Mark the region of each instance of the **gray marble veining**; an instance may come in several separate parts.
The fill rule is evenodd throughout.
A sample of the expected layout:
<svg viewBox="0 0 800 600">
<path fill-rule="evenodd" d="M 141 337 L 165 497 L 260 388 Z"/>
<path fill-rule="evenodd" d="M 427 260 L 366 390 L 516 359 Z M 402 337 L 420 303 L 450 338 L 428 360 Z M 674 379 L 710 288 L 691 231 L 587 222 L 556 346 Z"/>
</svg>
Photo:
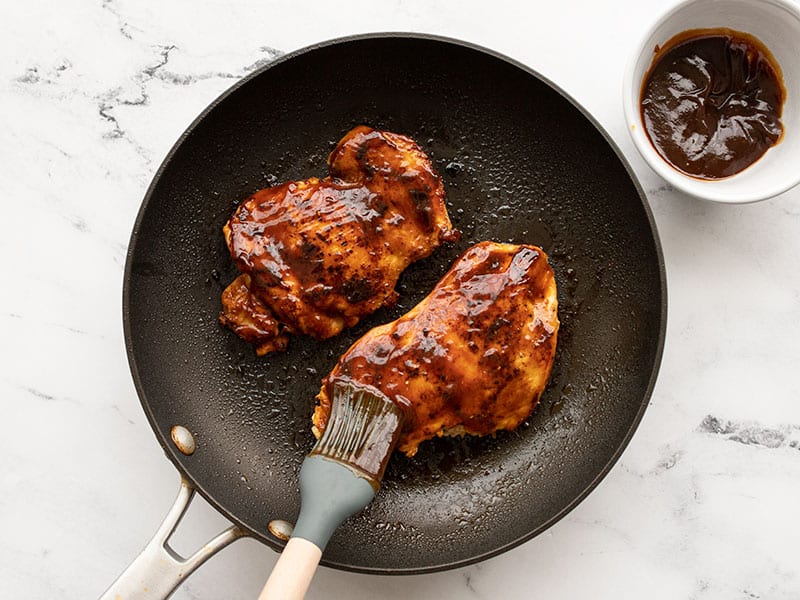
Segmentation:
<svg viewBox="0 0 800 600">
<path fill-rule="evenodd" d="M 660 377 L 649 408 L 632 443 L 606 480 L 570 515 L 538 538 L 492 560 L 451 572 L 402 578 L 365 576 L 321 569 L 308 598 L 535 598 L 794 599 L 800 597 L 800 378 L 796 378 L 800 339 L 800 188 L 759 204 L 735 207 L 700 203 L 677 192 L 648 170 L 627 138 L 620 100 L 623 66 L 642 29 L 672 1 L 531 3 L 404 0 L 377 5 L 365 2 L 153 2 L 68 0 L 9 4 L 0 9 L 0 107 L 0 201 L 4 282 L 0 296 L 0 393 L 5 407 L 0 445 L 0 521 L 7 538 L 0 547 L 0 598 L 96 598 L 145 544 L 174 497 L 179 480 L 149 430 L 130 379 L 122 337 L 121 286 L 127 242 L 142 196 L 163 156 L 201 110 L 235 81 L 286 52 L 321 40 L 364 31 L 395 30 L 427 31 L 465 39 L 502 51 L 544 73 L 587 107 L 620 145 L 640 179 L 654 211 L 664 249 L 670 294 L 667 342 Z M 252 540 L 242 540 L 209 562 L 176 593 L 175 599 L 255 598 L 276 556 Z M 196 500 L 175 545 L 192 548 L 226 526 L 223 518 Z M 601 55 L 604 68 L 594 68 L 594 54 Z"/>
</svg>

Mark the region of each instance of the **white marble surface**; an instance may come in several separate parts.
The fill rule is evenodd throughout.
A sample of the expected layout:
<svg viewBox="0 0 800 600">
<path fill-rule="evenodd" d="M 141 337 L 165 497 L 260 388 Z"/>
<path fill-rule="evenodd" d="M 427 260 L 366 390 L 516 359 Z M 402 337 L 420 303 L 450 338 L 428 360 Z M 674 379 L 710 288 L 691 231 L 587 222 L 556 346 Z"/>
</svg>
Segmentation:
<svg viewBox="0 0 800 600">
<path fill-rule="evenodd" d="M 543 535 L 493 560 L 442 574 L 407 577 L 375 577 L 321 569 L 307 598 L 527 598 L 788 599 L 800 597 L 800 382 L 800 188 L 754 206 L 701 204 L 666 187 L 640 160 L 627 137 L 619 103 L 623 65 L 644 27 L 672 2 L 655 0 L 532 2 L 347 1 L 306 3 L 271 0 L 174 1 L 82 0 L 5 2 L 0 5 L 0 196 L 3 285 L 0 295 L 0 395 L 3 405 L 0 445 L 0 598 L 96 598 L 143 546 L 176 494 L 178 478 L 149 430 L 130 378 L 122 336 L 121 289 L 126 244 L 144 190 L 170 145 L 204 106 L 238 78 L 277 55 L 320 40 L 358 32 L 400 30 L 431 32 L 466 39 L 498 50 L 541 71 L 585 105 L 620 144 L 645 187 L 659 227 L 667 266 L 670 298 L 667 342 L 659 382 L 639 431 L 612 473 L 576 510 Z M 175 599 L 254 598 L 277 555 L 250 539 L 235 543 L 190 578 Z M 194 504 L 176 545 L 188 549 L 225 524 L 203 501 Z"/>
</svg>

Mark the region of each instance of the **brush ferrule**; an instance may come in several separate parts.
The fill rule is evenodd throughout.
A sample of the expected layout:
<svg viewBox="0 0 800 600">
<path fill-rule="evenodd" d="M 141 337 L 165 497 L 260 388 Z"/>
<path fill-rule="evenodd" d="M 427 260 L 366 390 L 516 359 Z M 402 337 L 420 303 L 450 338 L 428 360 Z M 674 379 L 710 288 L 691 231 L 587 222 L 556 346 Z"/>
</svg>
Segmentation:
<svg viewBox="0 0 800 600">
<path fill-rule="evenodd" d="M 405 415 L 402 409 L 375 388 L 346 383 L 338 382 L 334 385 L 331 411 L 327 425 L 321 437 L 309 455 L 318 455 L 344 464 L 369 481 L 374 488 L 378 488 L 390 456 L 398 441 Z"/>
</svg>

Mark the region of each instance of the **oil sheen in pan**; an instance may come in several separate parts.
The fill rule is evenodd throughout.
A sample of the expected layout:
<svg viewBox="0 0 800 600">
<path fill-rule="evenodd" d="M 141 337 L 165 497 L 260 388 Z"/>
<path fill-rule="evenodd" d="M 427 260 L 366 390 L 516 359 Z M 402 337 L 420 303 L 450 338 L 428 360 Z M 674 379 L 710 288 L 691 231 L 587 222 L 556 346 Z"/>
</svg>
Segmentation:
<svg viewBox="0 0 800 600">
<path fill-rule="evenodd" d="M 171 460 L 200 485 L 201 492 L 227 516 L 275 548 L 282 544 L 266 530 L 270 519 L 295 520 L 298 508 L 297 469 L 313 442 L 309 420 L 320 381 L 350 344 L 371 327 L 400 316 L 425 296 L 465 247 L 482 240 L 538 244 L 548 253 L 558 281 L 561 327 L 552 381 L 534 415 L 516 431 L 487 438 L 439 439 L 424 444 L 415 458 L 393 457 L 377 500 L 337 531 L 322 560 L 329 566 L 375 573 L 414 573 L 452 568 L 494 555 L 542 531 L 571 508 L 596 484 L 625 446 L 647 402 L 661 353 L 666 310 L 663 266 L 650 215 L 624 161 L 594 123 L 550 85 L 513 62 L 467 45 L 426 37 L 386 35 L 324 44 L 291 56 L 246 80 L 200 119 L 169 156 L 149 192 L 132 241 L 125 296 L 126 330 L 134 376 L 145 410 Z M 248 346 L 216 323 L 221 289 L 236 276 L 219 230 L 237 203 L 264 185 L 325 172 L 325 155 L 342 134 L 359 123 L 407 134 L 426 150 L 445 180 L 450 217 L 463 234 L 462 240 L 411 266 L 399 279 L 399 305 L 372 315 L 353 329 L 325 342 L 295 338 L 286 353 L 259 360 Z M 176 450 L 169 436 L 171 427 L 179 423 L 194 433 L 198 448 L 189 457 Z M 338 68 L 343 64 L 360 64 L 358 71 Z"/>
</svg>

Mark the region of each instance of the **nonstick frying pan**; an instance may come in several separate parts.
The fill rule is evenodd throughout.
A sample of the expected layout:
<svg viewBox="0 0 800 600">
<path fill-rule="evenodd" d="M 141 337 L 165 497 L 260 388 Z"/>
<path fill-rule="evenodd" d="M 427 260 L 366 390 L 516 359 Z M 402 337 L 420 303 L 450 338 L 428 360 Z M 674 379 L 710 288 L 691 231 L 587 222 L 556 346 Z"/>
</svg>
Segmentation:
<svg viewBox="0 0 800 600">
<path fill-rule="evenodd" d="M 490 51 L 461 42 L 424 35 L 380 34 L 334 40 L 287 55 L 234 85 L 199 116 L 167 155 L 148 191 L 134 227 L 126 265 L 123 301 L 125 336 L 133 378 L 145 412 L 166 454 L 183 476 L 182 492 L 155 540 L 109 592 L 129 586 L 135 575 L 168 596 L 173 586 L 215 550 L 241 535 L 250 535 L 278 550 L 285 543 L 267 529 L 273 519 L 295 520 L 299 510 L 298 469 L 313 443 L 309 420 L 320 381 L 350 344 L 372 327 L 400 316 L 425 296 L 463 250 L 481 240 L 539 244 L 548 253 L 558 281 L 561 327 L 552 379 L 535 413 L 518 430 L 484 438 L 445 438 L 426 442 L 413 459 L 394 455 L 375 502 L 341 526 L 326 549 L 322 565 L 366 573 L 401 574 L 440 571 L 486 559 L 538 535 L 576 506 L 604 477 L 626 446 L 649 400 L 661 357 L 666 321 L 666 287 L 663 260 L 654 224 L 642 191 L 620 151 L 592 118 L 555 86 L 525 66 Z M 255 190 L 286 180 L 326 175 L 326 156 L 342 135 L 359 123 L 410 135 L 427 151 L 444 179 L 450 216 L 463 238 L 408 268 L 398 283 L 399 301 L 329 341 L 294 337 L 287 352 L 257 357 L 251 347 L 217 324 L 221 291 L 236 275 L 220 230 L 236 205 Z M 187 562 L 163 548 L 194 488 L 236 525 Z M 190 455 L 180 452 L 170 433 L 177 424 L 191 432 L 197 449 Z M 157 577 L 143 575 L 156 555 L 173 560 Z"/>
</svg>

